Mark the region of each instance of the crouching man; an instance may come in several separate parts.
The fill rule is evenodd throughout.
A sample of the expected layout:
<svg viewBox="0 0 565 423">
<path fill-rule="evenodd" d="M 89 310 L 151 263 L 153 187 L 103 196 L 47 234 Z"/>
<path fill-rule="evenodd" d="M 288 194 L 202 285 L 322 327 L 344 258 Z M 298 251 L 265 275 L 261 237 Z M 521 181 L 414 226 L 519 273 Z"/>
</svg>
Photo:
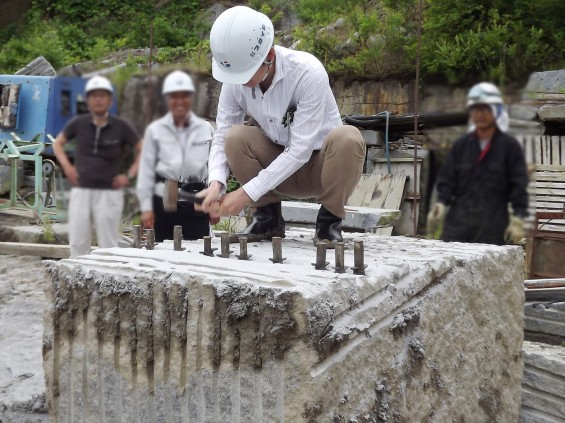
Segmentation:
<svg viewBox="0 0 565 423">
<path fill-rule="evenodd" d="M 352 126 L 343 125 L 334 96 L 330 88 L 328 75 L 320 61 L 310 54 L 273 45 L 274 33 L 272 22 L 263 14 L 244 6 L 236 6 L 225 11 L 216 20 L 211 30 L 210 41 L 213 56 L 212 69 L 214 78 L 223 83 L 217 111 L 217 129 L 214 135 L 209 160 L 209 187 L 199 194 L 205 198 L 201 208 L 213 216 L 238 215 L 247 203 L 255 207 L 253 222 L 241 233 L 251 240 L 269 239 L 275 236 L 284 236 L 285 224 L 281 212 L 281 195 L 297 198 L 316 198 L 321 205 L 317 218 L 315 240 L 342 241 L 342 221 L 345 217 L 344 205 L 361 176 L 365 150 L 362 137 L 358 129 Z M 238 190 L 222 196 L 231 170 L 242 186 Z M 258 126 L 243 126 L 245 115 L 251 116 Z"/>
</svg>

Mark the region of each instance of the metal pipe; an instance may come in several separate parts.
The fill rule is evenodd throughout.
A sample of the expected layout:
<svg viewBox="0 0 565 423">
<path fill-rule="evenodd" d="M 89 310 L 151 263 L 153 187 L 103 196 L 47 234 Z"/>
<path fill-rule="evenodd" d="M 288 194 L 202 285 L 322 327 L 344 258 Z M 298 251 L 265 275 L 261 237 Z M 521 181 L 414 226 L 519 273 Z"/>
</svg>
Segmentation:
<svg viewBox="0 0 565 423">
<path fill-rule="evenodd" d="M 246 236 L 241 236 L 237 239 L 239 239 L 240 249 L 240 254 L 235 256 L 240 260 L 249 260 L 252 256 L 253 255 L 248 255 L 247 248 L 247 244 L 248 240 Z"/>
<path fill-rule="evenodd" d="M 338 273 L 344 273 L 346 269 L 346 267 L 344 263 L 344 254 L 345 246 L 344 242 L 337 242 L 335 245 L 335 272 Z"/>
<path fill-rule="evenodd" d="M 221 248 L 221 252 L 222 253 L 217 256 L 224 258 L 229 258 L 230 254 L 234 251 L 229 251 L 229 245 L 230 236 L 229 232 L 222 232 L 221 234 L 220 232 Z"/>
<path fill-rule="evenodd" d="M 218 250 L 216 249 L 218 248 L 212 248 L 211 243 L 212 236 L 203 236 L 204 250 L 200 252 L 202 254 L 208 256 L 213 256 L 214 251 Z"/>
<path fill-rule="evenodd" d="M 316 270 L 325 270 L 327 265 L 330 263 L 326 261 L 327 243 L 328 242 L 322 241 L 321 241 L 316 244 L 317 249 L 316 250 L 316 262 L 311 264 L 315 267 Z"/>
<path fill-rule="evenodd" d="M 181 245 L 182 243 L 182 226 L 176 225 L 175 224 L 173 233 L 174 249 L 176 251 L 181 251 L 182 249 Z"/>
<path fill-rule="evenodd" d="M 354 274 L 359 275 L 365 275 L 365 270 L 367 266 L 364 263 L 364 245 L 363 241 L 354 241 L 354 265 L 353 270 Z"/>
<path fill-rule="evenodd" d="M 282 257 L 282 238 L 280 237 L 273 237 L 272 240 L 273 258 L 268 259 L 271 260 L 274 264 L 277 263 L 283 263 L 283 261 L 287 259 Z"/>
<path fill-rule="evenodd" d="M 146 238 L 146 249 L 148 250 L 152 250 L 154 249 L 155 239 L 154 229 L 147 229 L 145 230 Z"/>
<path fill-rule="evenodd" d="M 133 248 L 141 248 L 141 226 L 139 225 L 133 225 L 132 228 L 132 236 L 133 240 L 132 245 Z"/>
</svg>

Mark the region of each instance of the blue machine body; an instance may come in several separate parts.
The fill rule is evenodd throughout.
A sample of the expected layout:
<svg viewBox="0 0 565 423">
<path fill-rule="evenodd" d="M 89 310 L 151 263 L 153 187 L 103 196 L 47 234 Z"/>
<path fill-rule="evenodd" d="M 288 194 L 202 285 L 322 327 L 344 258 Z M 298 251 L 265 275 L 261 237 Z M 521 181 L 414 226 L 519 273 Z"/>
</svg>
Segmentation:
<svg viewBox="0 0 565 423">
<path fill-rule="evenodd" d="M 11 107 L 11 111 L 17 113 L 16 128 L 5 128 L 0 125 L 0 140 L 13 140 L 9 132 L 13 132 L 24 141 L 49 142 L 47 134 L 55 137 L 73 117 L 88 112 L 84 91 L 87 79 L 80 77 L 60 77 L 17 75 L 0 75 L 0 85 L 20 85 L 17 108 Z M 109 113 L 117 114 L 117 106 L 115 100 Z M 49 153 L 53 150 L 49 148 L 45 151 Z"/>
</svg>

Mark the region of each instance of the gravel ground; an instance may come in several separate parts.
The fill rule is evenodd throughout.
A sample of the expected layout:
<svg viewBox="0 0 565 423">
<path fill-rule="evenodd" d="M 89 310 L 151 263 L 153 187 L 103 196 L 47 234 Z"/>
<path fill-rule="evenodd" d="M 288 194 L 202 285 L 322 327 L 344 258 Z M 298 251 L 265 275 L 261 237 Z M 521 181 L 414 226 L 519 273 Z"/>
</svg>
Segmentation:
<svg viewBox="0 0 565 423">
<path fill-rule="evenodd" d="M 40 257 L 0 255 L 0 423 L 9 423 L 13 422 L 24 423 L 48 422 L 47 408 L 45 402 L 45 387 L 42 363 L 42 347 L 44 298 L 43 285 L 45 281 L 42 261 Z"/>
</svg>

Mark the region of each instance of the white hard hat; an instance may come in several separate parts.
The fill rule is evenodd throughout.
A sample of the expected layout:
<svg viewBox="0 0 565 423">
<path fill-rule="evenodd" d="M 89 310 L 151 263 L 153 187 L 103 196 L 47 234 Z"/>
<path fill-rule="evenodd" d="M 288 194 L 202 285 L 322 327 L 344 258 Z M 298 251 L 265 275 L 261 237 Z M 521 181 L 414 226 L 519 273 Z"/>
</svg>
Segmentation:
<svg viewBox="0 0 565 423">
<path fill-rule="evenodd" d="M 115 93 L 113 87 L 110 81 L 106 78 L 102 76 L 94 76 L 87 81 L 85 88 L 85 92 L 88 96 L 89 91 L 100 90 L 104 90 L 110 92 L 110 94 Z"/>
<path fill-rule="evenodd" d="M 192 79 L 189 75 L 182 71 L 176 70 L 167 75 L 164 81 L 163 86 L 162 93 L 163 95 L 168 94 L 174 92 L 194 92 L 195 88 Z"/>
<path fill-rule="evenodd" d="M 474 105 L 483 104 L 492 105 L 499 104 L 503 104 L 502 96 L 498 88 L 494 84 L 487 82 L 483 82 L 475 85 L 471 88 L 468 94 L 467 99 L 467 107 L 470 107 Z"/>
<path fill-rule="evenodd" d="M 213 57 L 212 62 L 212 73 L 214 78 L 221 82 L 231 84 L 245 84 L 251 79 L 264 61 L 273 44 L 274 36 L 274 29 L 271 20 L 265 15 L 245 6 L 235 6 L 223 12 L 216 20 L 211 28 L 210 39 L 210 44 Z"/>
</svg>

